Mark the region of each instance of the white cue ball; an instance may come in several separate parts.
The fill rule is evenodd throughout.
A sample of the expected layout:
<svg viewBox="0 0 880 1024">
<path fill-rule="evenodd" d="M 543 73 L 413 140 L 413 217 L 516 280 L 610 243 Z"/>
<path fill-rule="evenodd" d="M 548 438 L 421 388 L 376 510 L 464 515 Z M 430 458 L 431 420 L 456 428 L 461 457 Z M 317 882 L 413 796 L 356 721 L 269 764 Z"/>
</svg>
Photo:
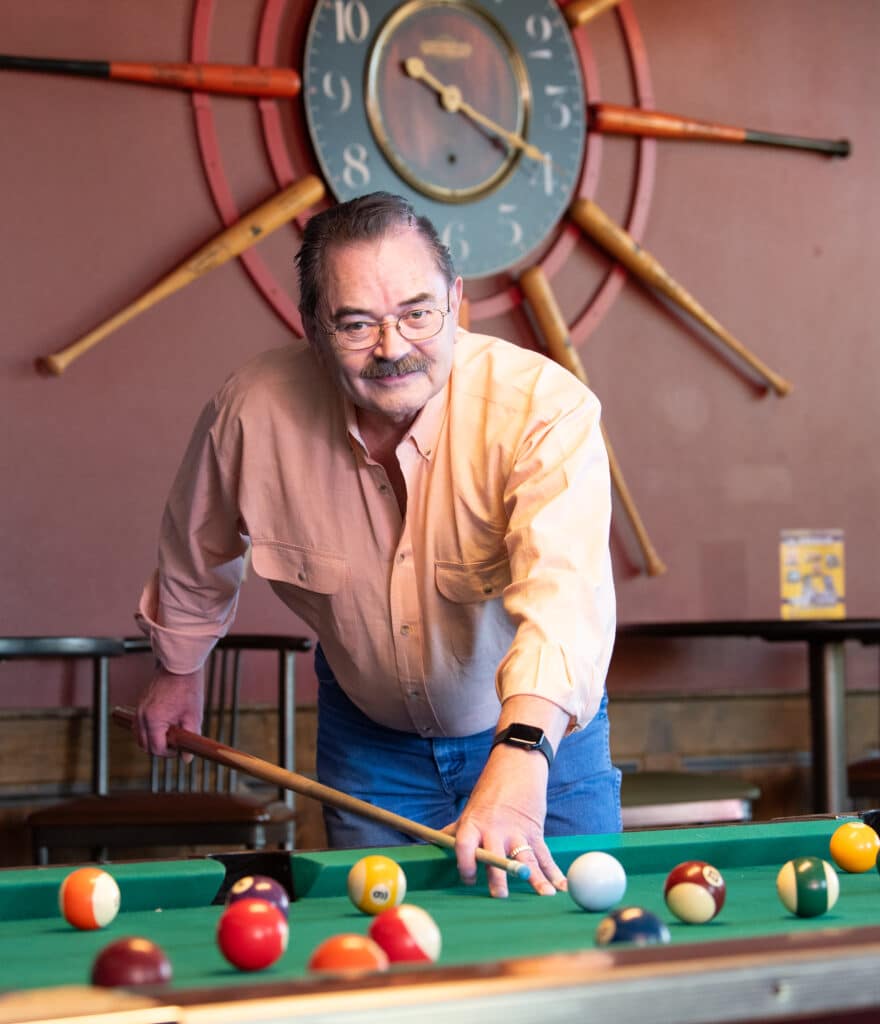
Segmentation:
<svg viewBox="0 0 880 1024">
<path fill-rule="evenodd" d="M 581 855 L 572 862 L 567 873 L 568 891 L 574 902 L 587 911 L 605 911 L 621 900 L 626 892 L 627 878 L 624 868 L 614 856 L 601 851 L 591 851 Z"/>
</svg>

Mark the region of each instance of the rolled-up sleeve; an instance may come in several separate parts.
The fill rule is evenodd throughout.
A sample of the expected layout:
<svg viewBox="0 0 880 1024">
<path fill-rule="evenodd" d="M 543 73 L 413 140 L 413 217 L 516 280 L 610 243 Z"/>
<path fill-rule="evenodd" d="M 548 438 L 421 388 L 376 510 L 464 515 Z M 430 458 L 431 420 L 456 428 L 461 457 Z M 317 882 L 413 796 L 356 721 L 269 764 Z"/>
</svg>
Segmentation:
<svg viewBox="0 0 880 1024">
<path fill-rule="evenodd" d="M 591 392 L 584 390 L 580 401 L 548 418 L 531 420 L 517 448 L 504 495 L 509 524 L 506 539 L 512 580 L 504 593 L 504 607 L 516 626 L 514 640 L 498 668 L 495 682 L 501 701 L 517 693 L 542 696 L 569 712 L 572 728 L 584 727 L 595 715 L 604 692 L 605 679 L 613 647 L 616 621 L 615 600 L 609 546 L 611 503 L 609 462 L 600 427 L 600 404 Z"/>
<path fill-rule="evenodd" d="M 203 664 L 218 639 L 228 632 L 235 615 L 244 568 L 244 559 L 249 545 L 238 507 L 238 469 L 241 449 L 240 432 L 234 422 L 224 424 L 222 444 L 217 405 L 213 401 L 206 406 L 196 426 L 165 507 L 160 530 L 158 568 L 143 588 L 135 618 L 149 639 L 156 657 L 169 672 L 180 674 L 192 672 Z"/>
</svg>

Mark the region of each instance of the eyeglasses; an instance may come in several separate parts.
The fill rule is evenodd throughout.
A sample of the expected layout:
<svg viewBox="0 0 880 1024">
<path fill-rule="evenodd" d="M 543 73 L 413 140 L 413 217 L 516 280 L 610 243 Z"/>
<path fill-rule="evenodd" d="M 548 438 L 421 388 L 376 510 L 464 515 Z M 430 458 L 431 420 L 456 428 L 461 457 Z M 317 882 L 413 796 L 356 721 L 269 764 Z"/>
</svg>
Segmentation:
<svg viewBox="0 0 880 1024">
<path fill-rule="evenodd" d="M 378 342 L 386 329 L 393 326 L 404 339 L 416 344 L 425 342 L 436 336 L 443 329 L 446 315 L 451 311 L 447 292 L 447 310 L 433 308 L 415 308 L 407 311 L 394 322 L 386 319 L 380 322 L 365 320 L 352 320 L 336 325 L 335 330 L 328 330 L 329 335 L 334 336 L 339 347 L 351 351 L 373 348 Z"/>
</svg>

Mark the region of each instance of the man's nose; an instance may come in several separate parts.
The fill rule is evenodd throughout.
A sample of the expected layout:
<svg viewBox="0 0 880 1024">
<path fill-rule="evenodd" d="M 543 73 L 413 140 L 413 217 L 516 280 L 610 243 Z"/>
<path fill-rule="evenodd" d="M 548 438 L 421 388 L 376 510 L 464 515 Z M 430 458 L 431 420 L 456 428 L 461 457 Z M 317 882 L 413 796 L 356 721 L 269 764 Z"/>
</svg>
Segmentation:
<svg viewBox="0 0 880 1024">
<path fill-rule="evenodd" d="M 409 353 L 412 344 L 399 333 L 397 320 L 384 320 L 379 323 L 379 339 L 374 350 L 374 355 L 390 361 L 394 361 Z"/>
</svg>

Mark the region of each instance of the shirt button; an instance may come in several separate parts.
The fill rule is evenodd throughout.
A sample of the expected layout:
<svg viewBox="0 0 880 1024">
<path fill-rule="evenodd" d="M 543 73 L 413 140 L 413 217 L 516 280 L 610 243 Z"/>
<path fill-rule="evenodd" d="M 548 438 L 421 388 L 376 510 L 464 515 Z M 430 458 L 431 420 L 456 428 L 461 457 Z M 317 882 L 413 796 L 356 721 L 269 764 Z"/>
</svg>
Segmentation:
<svg viewBox="0 0 880 1024">
<path fill-rule="evenodd" d="M 493 592 L 493 586 L 489 584 L 485 584 L 482 589 L 484 594 L 489 594 Z"/>
<path fill-rule="evenodd" d="M 386 484 L 383 483 L 379 485 L 379 492 L 383 494 L 387 493 L 389 488 Z"/>
<path fill-rule="evenodd" d="M 407 637 L 410 633 L 410 625 L 405 624 L 401 627 L 400 634 Z"/>
<path fill-rule="evenodd" d="M 404 562 L 406 557 L 404 553 L 400 553 L 398 556 L 398 561 L 400 562 Z"/>
<path fill-rule="evenodd" d="M 306 579 L 306 575 L 304 572 L 300 571 L 297 574 L 297 579 L 300 581 L 305 581 Z"/>
</svg>

